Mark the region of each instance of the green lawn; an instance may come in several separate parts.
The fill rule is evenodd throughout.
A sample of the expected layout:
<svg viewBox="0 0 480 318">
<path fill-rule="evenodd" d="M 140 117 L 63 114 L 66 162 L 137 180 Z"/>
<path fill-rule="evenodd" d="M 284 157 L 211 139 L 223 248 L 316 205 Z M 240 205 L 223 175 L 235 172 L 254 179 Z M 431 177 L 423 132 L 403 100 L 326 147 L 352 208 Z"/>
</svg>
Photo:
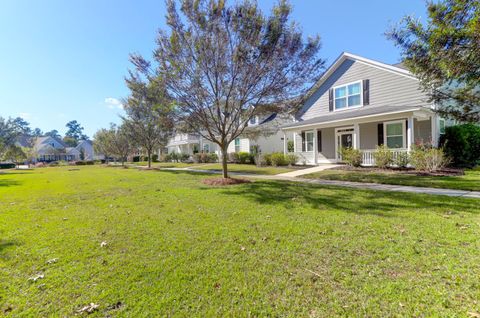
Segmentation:
<svg viewBox="0 0 480 318">
<path fill-rule="evenodd" d="M 470 170 L 466 170 L 464 176 L 420 176 L 409 174 L 404 174 L 396 172 L 363 172 L 359 171 L 333 170 L 325 170 L 320 172 L 302 176 L 303 178 L 320 179 L 349 181 L 387 184 L 412 186 L 467 190 L 480 191 L 480 171 Z"/>
<path fill-rule="evenodd" d="M 228 164 L 228 171 L 231 172 L 252 174 L 274 175 L 288 172 L 295 170 L 287 167 L 258 167 L 252 164 Z M 220 171 L 222 170 L 222 164 L 204 164 L 206 165 L 196 168 L 201 170 Z"/>
<path fill-rule="evenodd" d="M 181 162 L 152 162 L 152 167 L 161 168 L 181 168 L 194 167 L 199 166 L 204 164 L 185 163 Z M 132 163 L 129 163 L 129 165 L 140 166 L 147 166 L 149 162 L 136 162 Z"/>
<path fill-rule="evenodd" d="M 469 312 L 480 312 L 480 207 L 479 200 L 400 193 L 366 191 L 275 181 L 261 181 L 224 188 L 204 186 L 200 180 L 216 176 L 180 171 L 151 171 L 93 166 L 83 166 L 74 171 L 70 166 L 0 174 L 0 316 L 20 317 L 73 317 L 83 305 L 94 303 L 99 305 L 98 311 L 88 317 L 313 317 L 468 316 Z M 45 276 L 34 282 L 28 279 L 38 273 Z"/>
</svg>

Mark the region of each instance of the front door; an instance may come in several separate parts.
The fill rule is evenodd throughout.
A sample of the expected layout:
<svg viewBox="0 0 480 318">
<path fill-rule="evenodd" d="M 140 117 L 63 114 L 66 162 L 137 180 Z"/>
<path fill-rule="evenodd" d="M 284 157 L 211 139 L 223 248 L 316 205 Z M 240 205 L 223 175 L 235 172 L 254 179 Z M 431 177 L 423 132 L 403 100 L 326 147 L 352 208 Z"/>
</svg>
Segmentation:
<svg viewBox="0 0 480 318">
<path fill-rule="evenodd" d="M 336 137 L 336 152 L 337 160 L 341 160 L 341 149 L 344 148 L 353 148 L 353 129 L 339 129 L 341 130 L 337 130 Z"/>
</svg>

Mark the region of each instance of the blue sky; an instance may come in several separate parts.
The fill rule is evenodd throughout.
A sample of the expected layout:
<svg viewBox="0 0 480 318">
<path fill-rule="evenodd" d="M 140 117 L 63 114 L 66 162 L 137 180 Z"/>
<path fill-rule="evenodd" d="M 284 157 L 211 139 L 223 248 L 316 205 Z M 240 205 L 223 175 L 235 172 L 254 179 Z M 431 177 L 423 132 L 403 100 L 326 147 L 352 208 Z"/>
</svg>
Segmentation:
<svg viewBox="0 0 480 318">
<path fill-rule="evenodd" d="M 164 27 L 165 8 L 163 0 L 44 0 L 40 1 L 14 0 L 1 0 L 0 5 L 0 117 L 24 117 L 34 127 L 38 127 L 45 131 L 56 129 L 64 134 L 66 122 L 76 119 L 85 127 L 85 133 L 91 137 L 97 129 L 108 126 L 109 122 L 119 122 L 118 115 L 122 113 L 117 101 L 128 94 L 123 79 L 129 67 L 128 56 L 130 52 L 138 52 L 149 58 L 155 46 L 154 41 L 157 29 Z M 383 35 L 386 29 L 407 13 L 422 18 L 426 16 L 424 0 L 395 1 L 373 0 L 339 0 L 335 1 L 315 0 L 291 0 L 294 7 L 293 17 L 303 28 L 305 35 L 321 34 L 323 46 L 320 55 L 331 63 L 343 50 L 388 63 L 396 63 L 399 59 L 399 52 Z M 274 2 L 270 0 L 257 0 L 265 11 L 270 9 Z"/>
</svg>

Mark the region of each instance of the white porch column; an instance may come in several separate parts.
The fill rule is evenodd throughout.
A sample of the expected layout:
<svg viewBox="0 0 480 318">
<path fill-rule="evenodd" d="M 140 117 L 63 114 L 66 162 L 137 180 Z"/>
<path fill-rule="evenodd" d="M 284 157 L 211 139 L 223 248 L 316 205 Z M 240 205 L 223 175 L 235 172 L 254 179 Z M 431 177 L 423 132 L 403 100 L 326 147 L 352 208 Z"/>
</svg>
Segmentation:
<svg viewBox="0 0 480 318">
<path fill-rule="evenodd" d="M 283 141 L 284 149 L 284 155 L 286 155 L 288 151 L 287 147 L 288 148 L 287 136 L 285 131 L 283 131 L 283 139 L 284 143 Z"/>
<path fill-rule="evenodd" d="M 318 134 L 318 129 L 314 129 L 313 147 L 314 155 L 314 163 L 315 165 L 318 164 L 318 140 L 317 142 Z"/>
<path fill-rule="evenodd" d="M 357 122 L 355 125 L 354 123 L 353 141 L 353 149 L 360 149 L 360 134 L 359 125 Z"/>
<path fill-rule="evenodd" d="M 293 137 L 294 149 L 294 153 L 297 152 L 296 141 L 296 132 L 293 132 Z"/>
<path fill-rule="evenodd" d="M 438 136 L 439 138 L 438 127 L 438 117 L 437 115 L 433 115 L 430 117 L 431 125 L 431 138 L 432 146 L 437 147 L 438 147 L 438 141 L 439 143 Z"/>
<path fill-rule="evenodd" d="M 413 116 L 409 116 L 411 117 L 408 117 L 408 121 L 407 136 L 407 148 L 409 151 L 412 150 L 412 146 L 414 143 L 414 120 Z"/>
</svg>

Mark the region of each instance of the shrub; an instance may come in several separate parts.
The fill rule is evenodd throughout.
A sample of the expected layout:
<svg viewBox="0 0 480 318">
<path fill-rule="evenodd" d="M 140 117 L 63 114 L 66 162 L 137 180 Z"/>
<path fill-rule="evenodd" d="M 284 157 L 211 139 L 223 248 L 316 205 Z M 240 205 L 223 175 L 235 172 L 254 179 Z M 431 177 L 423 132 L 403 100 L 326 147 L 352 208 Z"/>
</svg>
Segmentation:
<svg viewBox="0 0 480 318">
<path fill-rule="evenodd" d="M 0 163 L 0 169 L 11 169 L 16 167 L 17 166 L 13 163 Z"/>
<path fill-rule="evenodd" d="M 158 155 L 157 154 L 153 154 L 152 157 L 152 161 L 155 162 L 159 162 L 158 157 Z"/>
<path fill-rule="evenodd" d="M 376 166 L 380 168 L 386 168 L 392 164 L 393 162 L 393 154 L 387 146 L 383 145 L 379 146 L 378 145 L 373 155 Z"/>
<path fill-rule="evenodd" d="M 464 124 L 461 125 L 446 127 L 445 133 L 441 138 L 440 143 L 443 147 L 446 155 L 451 158 L 453 165 L 460 166 L 466 166 L 470 167 L 480 163 L 480 126 L 472 124 Z"/>
<path fill-rule="evenodd" d="M 408 165 L 410 161 L 409 154 L 406 152 L 399 152 L 396 157 L 396 158 L 393 159 L 393 164 L 400 168 L 406 168 Z"/>
<path fill-rule="evenodd" d="M 412 151 L 410 155 L 410 160 L 415 169 L 421 171 L 426 171 L 431 172 L 436 171 L 443 168 L 448 165 L 450 161 L 441 148 L 435 148 L 421 147 L 415 146 Z"/>
<path fill-rule="evenodd" d="M 358 167 L 361 165 L 362 161 L 362 153 L 359 149 L 347 148 L 342 148 L 341 151 L 342 160 L 348 165 L 354 167 Z"/>
<path fill-rule="evenodd" d="M 238 160 L 240 164 L 253 163 L 253 159 L 251 154 L 247 152 L 239 152 L 238 155 Z"/>
<path fill-rule="evenodd" d="M 272 153 L 271 156 L 271 165 L 274 166 L 284 166 L 288 164 L 286 160 L 285 155 L 282 153 Z"/>
<path fill-rule="evenodd" d="M 299 158 L 298 157 L 298 156 L 292 153 L 289 153 L 285 155 L 285 160 L 288 165 L 291 166 L 296 164 Z"/>
<path fill-rule="evenodd" d="M 287 150 L 289 153 L 294 152 L 294 142 L 293 140 L 289 140 L 288 142 L 287 140 Z"/>
<path fill-rule="evenodd" d="M 94 161 L 90 161 L 80 160 L 81 161 L 77 161 L 76 160 L 75 165 L 94 165 Z M 58 165 L 58 161 L 57 163 L 54 165 Z"/>
<path fill-rule="evenodd" d="M 178 156 L 178 160 L 181 162 L 185 162 L 189 161 L 190 157 L 190 155 L 186 153 L 180 153 Z"/>
<path fill-rule="evenodd" d="M 180 159 L 180 154 L 175 153 L 177 152 L 173 152 L 168 154 L 165 156 L 165 161 L 170 162 L 178 162 Z"/>
<path fill-rule="evenodd" d="M 272 154 L 264 154 L 261 159 L 262 162 L 264 162 L 263 166 L 264 165 L 272 165 Z"/>
<path fill-rule="evenodd" d="M 140 156 L 133 156 L 132 161 L 133 162 L 140 162 Z"/>
<path fill-rule="evenodd" d="M 218 157 L 216 153 L 197 153 L 193 155 L 193 161 L 196 163 L 213 163 L 218 161 Z"/>
</svg>

